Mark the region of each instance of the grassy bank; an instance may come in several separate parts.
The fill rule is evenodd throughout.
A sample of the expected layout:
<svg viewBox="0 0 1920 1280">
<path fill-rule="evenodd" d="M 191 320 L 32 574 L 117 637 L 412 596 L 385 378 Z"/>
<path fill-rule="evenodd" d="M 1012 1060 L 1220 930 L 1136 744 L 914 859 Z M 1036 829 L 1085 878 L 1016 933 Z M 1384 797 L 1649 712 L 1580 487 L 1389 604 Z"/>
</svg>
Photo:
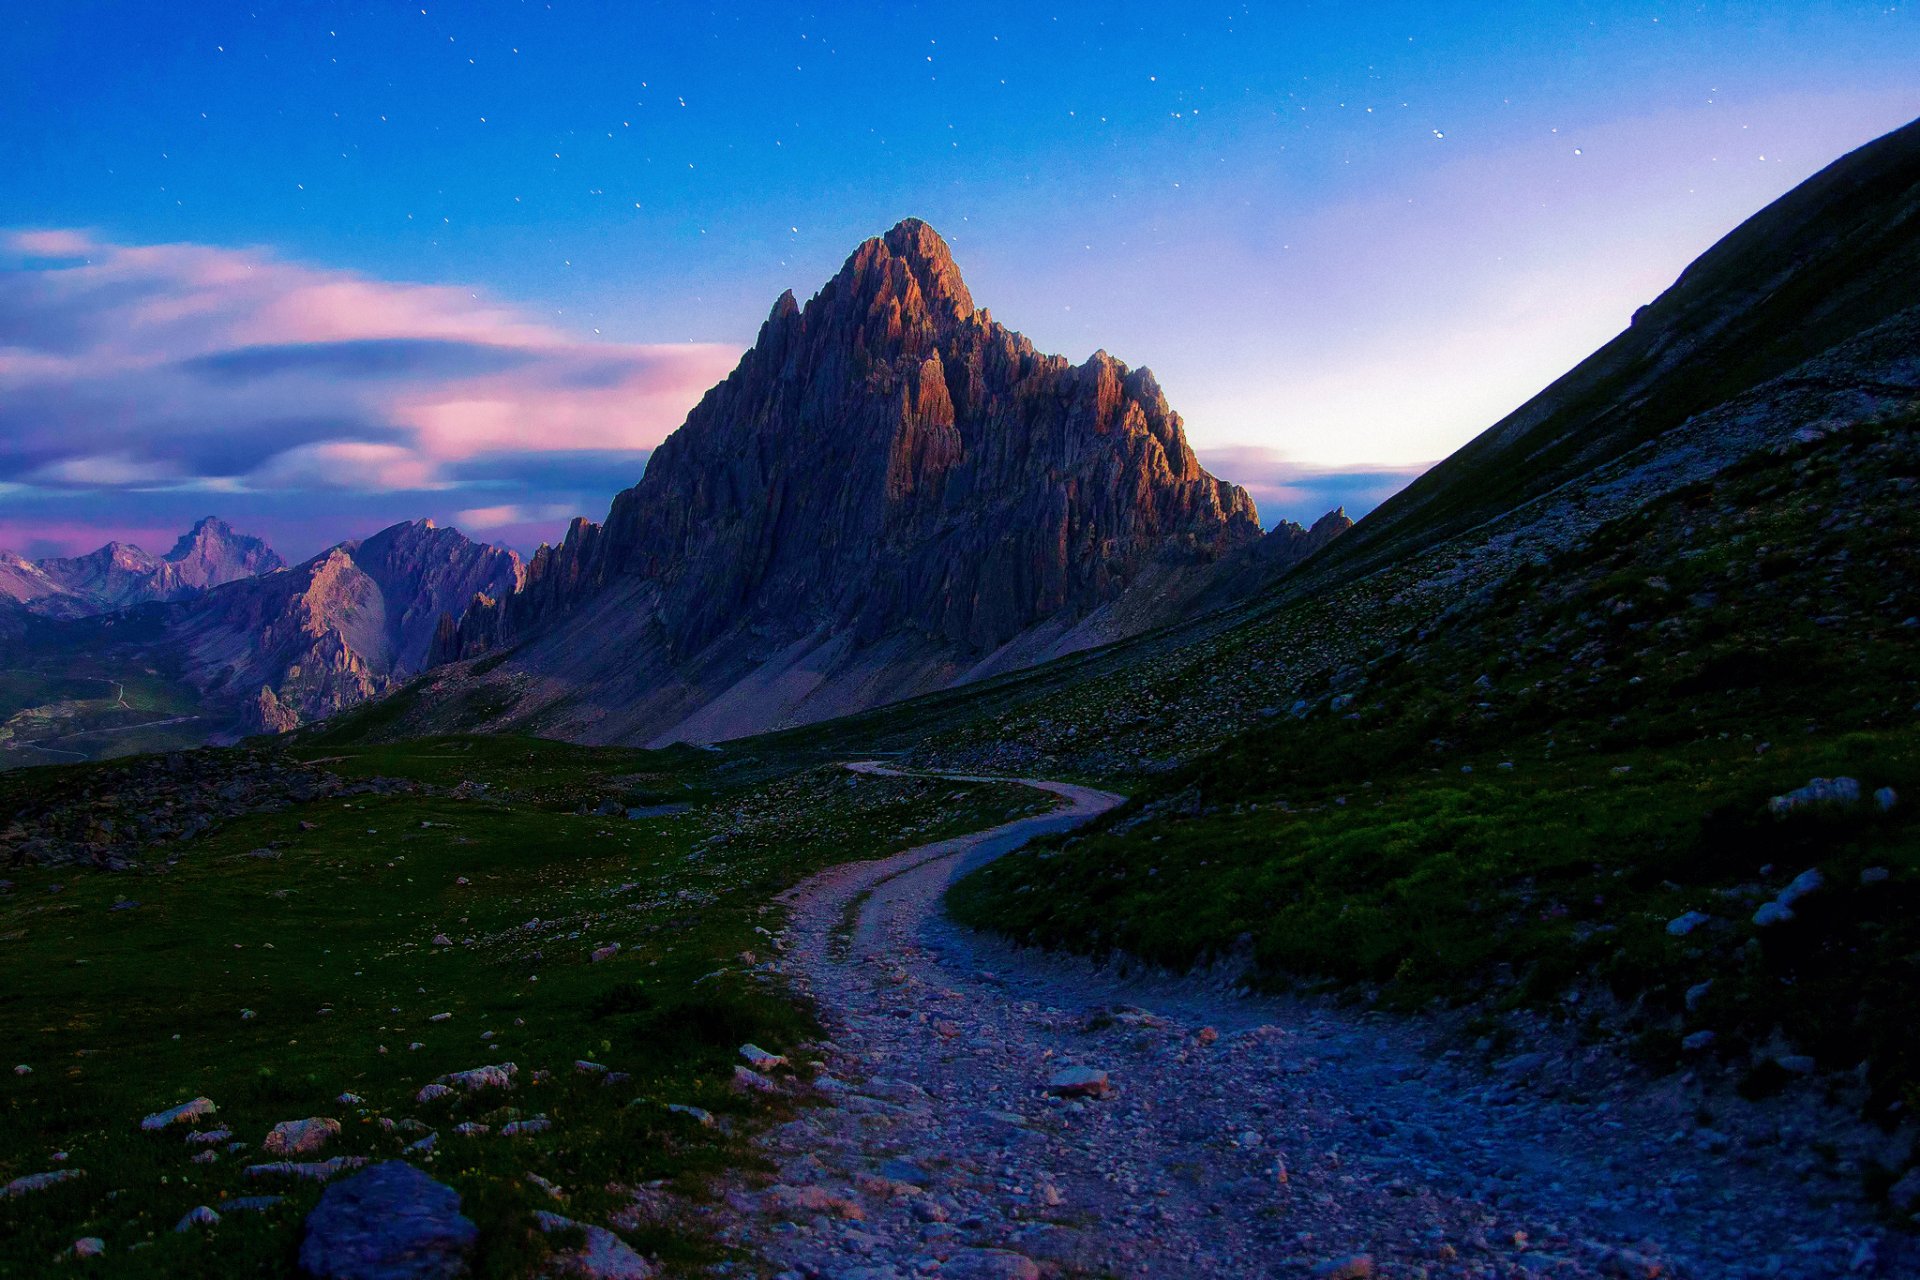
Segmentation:
<svg viewBox="0 0 1920 1280">
<path fill-rule="evenodd" d="M 1259 984 L 1320 984 L 1406 1008 L 1437 999 L 1549 1008 L 1660 1063 L 1678 1062 L 1687 1036 L 1769 1088 L 1779 1059 L 1807 1055 L 1836 1072 L 1866 1063 L 1873 1111 L 1920 1105 L 1920 1034 L 1908 1015 L 1920 954 L 1920 626 L 1920 522 L 1910 498 L 1920 472 L 1913 420 L 1860 427 L 1760 459 L 1606 527 L 1582 546 L 1488 591 L 1440 627 L 1361 640 L 1373 657 L 1302 690 L 1298 708 L 1146 787 L 1093 833 L 1044 845 L 984 869 L 954 891 L 959 918 L 1046 945 L 1130 953 L 1178 967 L 1239 954 Z M 1899 803 L 1771 815 L 1769 798 L 1836 774 L 1897 792 Z M 1809 869 L 1825 880 L 1782 925 L 1755 925 L 1756 910 Z M 1692 910 L 1710 919 L 1681 935 L 1667 925 Z"/>
</svg>

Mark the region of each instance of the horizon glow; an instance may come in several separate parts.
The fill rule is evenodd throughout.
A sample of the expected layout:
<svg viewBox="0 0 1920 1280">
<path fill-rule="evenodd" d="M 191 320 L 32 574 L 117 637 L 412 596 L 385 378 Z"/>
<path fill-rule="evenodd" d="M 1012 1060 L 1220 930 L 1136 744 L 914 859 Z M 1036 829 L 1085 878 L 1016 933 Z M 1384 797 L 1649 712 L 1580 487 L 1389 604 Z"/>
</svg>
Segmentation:
<svg viewBox="0 0 1920 1280">
<path fill-rule="evenodd" d="M 1097 348 L 1155 370 L 1209 468 L 1253 490 L 1265 519 L 1309 520 L 1342 501 L 1358 514 L 1573 367 L 1734 225 L 1842 154 L 1920 114 L 1920 21 L 1903 9 L 1852 3 L 1415 5 L 1284 5 L 1198 11 L 1141 5 L 818 6 L 805 16 L 768 4 L 698 14 L 677 6 L 200 5 L 166 8 L 115 1 L 12 13 L 0 49 L 0 338 L 0 544 L 30 555 L 83 552 L 114 536 L 160 552 L 200 514 L 267 536 L 291 560 L 417 515 L 526 550 L 579 514 L 597 519 L 705 388 L 729 369 L 782 289 L 810 297 L 861 240 L 912 214 L 945 235 L 977 300 L 1042 347 L 1080 361 Z"/>
</svg>

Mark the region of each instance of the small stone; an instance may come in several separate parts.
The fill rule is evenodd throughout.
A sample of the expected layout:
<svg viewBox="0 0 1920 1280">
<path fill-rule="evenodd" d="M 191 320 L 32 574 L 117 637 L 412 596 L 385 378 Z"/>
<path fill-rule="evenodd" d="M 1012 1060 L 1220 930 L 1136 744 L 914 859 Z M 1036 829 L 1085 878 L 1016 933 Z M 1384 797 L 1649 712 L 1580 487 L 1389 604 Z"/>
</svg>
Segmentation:
<svg viewBox="0 0 1920 1280">
<path fill-rule="evenodd" d="M 189 1211 L 176 1225 L 174 1229 L 176 1233 L 186 1233 L 196 1226 L 215 1226 L 221 1221 L 221 1215 L 210 1207 L 202 1204 Z"/>
<path fill-rule="evenodd" d="M 1041 1273 L 1037 1264 L 1026 1256 L 1007 1250 L 986 1248 L 982 1249 L 963 1249 L 955 1252 L 940 1269 L 941 1280 L 1039 1280 Z"/>
<path fill-rule="evenodd" d="M 287 1177 L 325 1182 L 343 1172 L 364 1166 L 367 1162 L 366 1157 L 348 1157 L 344 1156 L 317 1162 L 302 1162 L 282 1161 L 246 1167 L 245 1174 L 248 1178 Z"/>
<path fill-rule="evenodd" d="M 1888 1204 L 1900 1215 L 1909 1215 L 1920 1209 L 1920 1165 L 1907 1172 L 1891 1186 L 1887 1194 Z"/>
<path fill-rule="evenodd" d="M 427 1020 L 431 1023 L 440 1023 L 451 1019 L 453 1015 L 449 1012 L 441 1012 L 430 1016 Z"/>
<path fill-rule="evenodd" d="M 1713 983 L 1710 979 L 1689 987 L 1686 991 L 1684 997 L 1684 1004 L 1687 1012 L 1695 1012 L 1711 991 Z"/>
<path fill-rule="evenodd" d="M 216 1104 L 208 1098 L 198 1097 L 177 1106 L 145 1117 L 141 1123 L 141 1128 L 146 1131 L 157 1131 L 178 1123 L 191 1123 L 203 1117 L 214 1114 L 217 1110 Z"/>
<path fill-rule="evenodd" d="M 1790 922 L 1796 918 L 1794 911 L 1777 901 L 1770 901 L 1761 905 L 1752 918 L 1752 922 L 1756 927 L 1767 928 Z"/>
<path fill-rule="evenodd" d="M 751 1043 L 741 1046 L 739 1054 L 754 1070 L 765 1073 L 788 1065 L 788 1058 L 774 1054 Z"/>
<path fill-rule="evenodd" d="M 864 1208 L 854 1199 L 817 1186 L 795 1186 L 776 1184 L 767 1191 L 765 1201 L 769 1212 L 794 1220 L 799 1220 L 820 1214 L 856 1221 L 865 1219 Z"/>
<path fill-rule="evenodd" d="M 705 1128 L 714 1128 L 717 1123 L 714 1116 L 706 1110 L 696 1106 L 674 1103 L 666 1103 L 665 1108 L 668 1112 L 683 1115 Z"/>
<path fill-rule="evenodd" d="M 21 1176 L 13 1179 L 0 1188 L 0 1198 L 10 1199 L 84 1176 L 84 1170 L 72 1169 L 57 1170 Z"/>
<path fill-rule="evenodd" d="M 329 1140 L 340 1133 L 339 1122 L 330 1118 L 314 1117 L 309 1119 L 281 1122 L 275 1125 L 263 1142 L 262 1148 L 267 1154 L 285 1157 L 312 1154 L 324 1147 Z"/>
<path fill-rule="evenodd" d="M 1670 936 L 1679 937 L 1686 936 L 1701 926 L 1710 922 L 1711 916 L 1698 911 L 1689 911 L 1667 923 L 1666 931 Z"/>
<path fill-rule="evenodd" d="M 308 1218 L 298 1260 L 308 1274 L 328 1280 L 452 1280 L 467 1273 L 467 1256 L 479 1235 L 474 1223 L 460 1213 L 460 1195 L 404 1161 L 389 1161 L 330 1186 Z"/>
<path fill-rule="evenodd" d="M 1324 1262 L 1314 1267 L 1313 1274 L 1317 1280 L 1370 1280 L 1375 1274 L 1373 1260 L 1369 1254 L 1356 1254 Z"/>
<path fill-rule="evenodd" d="M 1683 1051 L 1691 1053 L 1703 1052 L 1708 1049 L 1715 1043 L 1716 1035 L 1712 1030 L 1701 1030 L 1692 1033 L 1683 1038 L 1681 1045 Z"/>
<path fill-rule="evenodd" d="M 770 1094 L 779 1092 L 779 1085 L 769 1078 L 743 1066 L 736 1066 L 733 1071 L 732 1086 L 735 1092 Z"/>
<path fill-rule="evenodd" d="M 467 1137 L 474 1137 L 483 1136 L 491 1131 L 491 1126 L 478 1122 L 464 1122 L 454 1127 L 453 1132 L 460 1136 Z"/>
<path fill-rule="evenodd" d="M 103 1237 L 89 1236 L 75 1240 L 70 1250 L 73 1257 L 82 1259 L 102 1256 L 107 1251 Z"/>
<path fill-rule="evenodd" d="M 588 1060 L 576 1060 L 574 1064 L 575 1073 L 596 1075 L 605 1073 L 610 1069 L 602 1064 Z"/>
<path fill-rule="evenodd" d="M 1776 1056 L 1775 1062 L 1781 1068 L 1791 1074 L 1803 1076 L 1811 1075 L 1816 1069 L 1816 1061 L 1812 1056 L 1799 1054 L 1787 1054 Z"/>
<path fill-rule="evenodd" d="M 1886 883 L 1891 877 L 1890 869 L 1885 867 L 1870 867 L 1862 870 L 1859 877 L 1860 884 L 1864 887 Z"/>
<path fill-rule="evenodd" d="M 1876 790 L 1873 794 L 1874 801 L 1879 810 L 1883 812 L 1890 812 L 1898 805 L 1898 795 L 1893 787 L 1883 787 Z"/>
<path fill-rule="evenodd" d="M 1057 1096 L 1074 1097 L 1105 1098 L 1113 1091 L 1107 1071 L 1084 1066 L 1062 1068 L 1050 1077 L 1046 1086 L 1047 1092 Z"/>
<path fill-rule="evenodd" d="M 33 1069 L 30 1065 L 24 1064 L 19 1064 L 13 1069 L 15 1076 L 24 1076 L 32 1074 Z"/>
<path fill-rule="evenodd" d="M 416 1101 L 422 1103 L 431 1102 L 451 1095 L 454 1091 L 444 1084 L 430 1083 L 416 1093 Z"/>
<path fill-rule="evenodd" d="M 439 933 L 434 935 L 431 941 L 431 945 L 437 947 L 449 947 L 453 945 L 451 938 L 444 933 Z"/>
<path fill-rule="evenodd" d="M 486 1065 L 450 1074 L 441 1078 L 445 1083 L 470 1093 L 492 1088 L 510 1088 L 518 1070 L 517 1064 L 513 1062 Z"/>
<path fill-rule="evenodd" d="M 349 1092 L 344 1092 L 335 1099 L 337 1103 L 347 1106 L 354 1106 L 363 1103 L 364 1099 L 359 1095 Z"/>
<path fill-rule="evenodd" d="M 586 1236 L 584 1248 L 561 1255 L 556 1259 L 558 1274 L 583 1277 L 589 1280 L 650 1280 L 656 1273 L 655 1267 L 611 1231 L 599 1226 L 578 1222 L 547 1211 L 535 1211 L 535 1221 L 543 1232 L 580 1231 Z"/>
<path fill-rule="evenodd" d="M 509 1122 L 501 1127 L 500 1134 L 505 1137 L 516 1137 L 531 1136 L 551 1129 L 553 1123 L 546 1115 L 537 1115 L 528 1119 Z"/>
<path fill-rule="evenodd" d="M 590 959 L 592 963 L 599 963 L 613 958 L 620 952 L 621 948 L 620 944 L 616 942 L 596 949 L 591 952 Z"/>
</svg>

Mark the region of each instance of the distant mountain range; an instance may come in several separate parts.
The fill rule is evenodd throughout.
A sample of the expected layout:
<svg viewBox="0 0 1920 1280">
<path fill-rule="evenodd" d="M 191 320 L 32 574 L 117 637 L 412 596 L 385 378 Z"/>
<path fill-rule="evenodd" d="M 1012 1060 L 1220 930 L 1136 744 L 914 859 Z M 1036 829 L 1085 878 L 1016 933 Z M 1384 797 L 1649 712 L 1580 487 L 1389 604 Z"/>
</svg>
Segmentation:
<svg viewBox="0 0 1920 1280">
<path fill-rule="evenodd" d="M 185 599 L 230 581 L 270 573 L 285 567 L 283 561 L 262 539 L 238 534 L 220 518 L 208 517 L 197 522 L 166 555 L 157 558 L 131 544 L 111 542 L 87 555 L 31 561 L 7 551 L 0 551 L 0 597 L 40 616 L 72 618 L 99 614 L 144 603 Z"/>
</svg>

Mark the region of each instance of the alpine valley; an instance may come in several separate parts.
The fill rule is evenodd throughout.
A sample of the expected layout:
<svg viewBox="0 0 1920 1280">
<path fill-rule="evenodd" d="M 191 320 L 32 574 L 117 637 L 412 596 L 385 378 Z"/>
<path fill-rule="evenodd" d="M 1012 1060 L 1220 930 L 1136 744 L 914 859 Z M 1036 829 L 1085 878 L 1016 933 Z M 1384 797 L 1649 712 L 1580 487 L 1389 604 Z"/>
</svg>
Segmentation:
<svg viewBox="0 0 1920 1280">
<path fill-rule="evenodd" d="M 1202 469 L 1154 376 L 1099 351 L 1080 365 L 1042 352 L 975 303 L 942 237 L 913 218 L 862 244 L 806 304 L 782 293 L 747 352 L 594 520 L 526 559 L 421 520 L 292 565 L 209 519 L 160 559 L 118 544 L 73 560 L 0 559 L 7 762 L 0 780 L 0 1040 L 18 1063 L 0 1095 L 0 1274 L 64 1274 L 103 1254 L 116 1275 L 994 1277 L 1903 1277 L 1920 1263 L 1920 239 L 1920 122 L 1849 153 L 1726 235 L 1605 346 L 1363 519 L 1262 525 L 1247 491 Z"/>
</svg>

